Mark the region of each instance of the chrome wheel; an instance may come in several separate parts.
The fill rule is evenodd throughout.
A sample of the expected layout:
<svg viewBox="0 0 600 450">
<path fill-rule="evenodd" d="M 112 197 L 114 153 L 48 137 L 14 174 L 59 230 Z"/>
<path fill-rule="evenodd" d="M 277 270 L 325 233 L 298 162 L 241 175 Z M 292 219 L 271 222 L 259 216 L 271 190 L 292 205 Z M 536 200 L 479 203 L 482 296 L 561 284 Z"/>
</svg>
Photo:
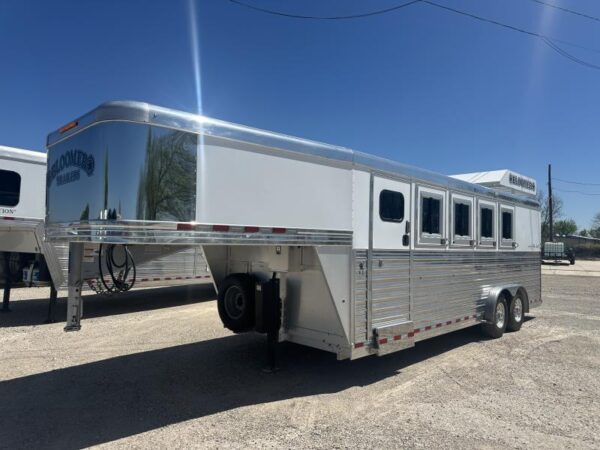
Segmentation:
<svg viewBox="0 0 600 450">
<path fill-rule="evenodd" d="M 231 286 L 225 294 L 224 303 L 225 309 L 230 318 L 235 320 L 239 319 L 243 316 L 245 308 L 246 301 L 242 289 L 237 286 Z"/>
<path fill-rule="evenodd" d="M 504 304 L 500 302 L 498 302 L 496 306 L 496 327 L 500 329 L 503 329 L 505 324 L 506 314 Z"/>
<path fill-rule="evenodd" d="M 513 308 L 513 317 L 516 322 L 521 322 L 523 319 L 523 302 L 521 298 L 517 296 L 517 297 L 514 298 L 513 303 L 514 301 Z"/>
</svg>

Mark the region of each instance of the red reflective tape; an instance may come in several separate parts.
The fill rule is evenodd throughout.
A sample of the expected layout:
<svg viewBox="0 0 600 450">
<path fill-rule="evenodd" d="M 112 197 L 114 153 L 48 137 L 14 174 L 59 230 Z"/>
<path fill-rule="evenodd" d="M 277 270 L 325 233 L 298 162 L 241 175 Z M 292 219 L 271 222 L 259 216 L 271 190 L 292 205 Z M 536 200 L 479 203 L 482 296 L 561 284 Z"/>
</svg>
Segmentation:
<svg viewBox="0 0 600 450">
<path fill-rule="evenodd" d="M 409 332 L 408 335 L 408 337 L 413 337 L 414 336 L 414 332 Z"/>
<path fill-rule="evenodd" d="M 193 229 L 193 225 L 189 223 L 178 223 L 177 226 L 177 230 L 180 231 L 190 231 Z"/>
<path fill-rule="evenodd" d="M 244 227 L 244 232 L 250 233 L 254 233 L 259 231 L 259 227 L 255 226 L 248 226 Z"/>
<path fill-rule="evenodd" d="M 173 278 L 167 277 L 165 278 L 163 279 L 165 280 L 170 280 Z"/>
<path fill-rule="evenodd" d="M 469 320 L 469 316 L 465 316 L 464 319 L 465 320 Z"/>
<path fill-rule="evenodd" d="M 274 233 L 281 234 L 286 232 L 286 228 L 274 227 L 276 228 L 272 228 L 272 233 Z"/>
<path fill-rule="evenodd" d="M 209 275 L 205 275 L 204 278 L 210 278 L 210 276 Z"/>
<path fill-rule="evenodd" d="M 442 327 L 443 324 L 442 323 L 438 323 L 437 325 L 436 323 L 436 328 Z"/>
<path fill-rule="evenodd" d="M 454 322 L 451 321 L 448 321 L 447 320 L 446 325 L 450 325 Z"/>
<path fill-rule="evenodd" d="M 364 346 L 364 342 L 358 342 L 360 343 L 356 343 L 354 344 L 355 348 L 360 348 Z"/>
<path fill-rule="evenodd" d="M 462 320 L 459 318 L 455 320 L 455 322 L 459 322 Z"/>
<path fill-rule="evenodd" d="M 3 219 L 6 220 L 15 220 L 15 218 L 13 217 L 4 216 Z"/>
<path fill-rule="evenodd" d="M 177 277 L 174 279 L 180 280 L 184 278 L 181 277 Z"/>
<path fill-rule="evenodd" d="M 426 326 L 425 329 L 425 331 L 431 330 L 432 327 L 430 326 Z"/>
<path fill-rule="evenodd" d="M 387 344 L 388 340 L 387 338 L 383 338 L 378 340 L 379 344 Z"/>
<path fill-rule="evenodd" d="M 393 339 L 394 341 L 401 340 L 401 335 L 397 335 L 393 337 Z"/>
<path fill-rule="evenodd" d="M 148 281 L 150 280 L 148 278 L 144 278 L 140 280 L 143 281 L 141 282 Z"/>
<path fill-rule="evenodd" d="M 225 232 L 229 231 L 230 227 L 227 225 L 213 225 L 212 229 L 214 230 L 212 231 Z"/>
<path fill-rule="evenodd" d="M 417 329 L 414 329 L 413 333 L 416 334 L 420 332 L 421 330 L 419 328 L 415 328 Z"/>
<path fill-rule="evenodd" d="M 153 281 L 160 281 L 160 278 L 153 278 Z"/>
<path fill-rule="evenodd" d="M 477 314 L 475 314 L 471 317 L 476 318 L 477 318 Z"/>
</svg>

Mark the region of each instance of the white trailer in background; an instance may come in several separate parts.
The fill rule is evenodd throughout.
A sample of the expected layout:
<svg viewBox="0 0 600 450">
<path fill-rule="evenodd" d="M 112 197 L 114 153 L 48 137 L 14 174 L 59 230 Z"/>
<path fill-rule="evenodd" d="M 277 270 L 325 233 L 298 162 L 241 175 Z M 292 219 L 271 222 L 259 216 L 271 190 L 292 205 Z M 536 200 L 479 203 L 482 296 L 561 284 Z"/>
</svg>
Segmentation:
<svg viewBox="0 0 600 450">
<path fill-rule="evenodd" d="M 0 256 L 0 280 L 4 286 L 3 310 L 9 310 L 10 286 L 51 286 L 51 303 L 56 299 L 56 288 L 66 287 L 68 255 L 68 243 L 64 241 L 48 242 L 44 239 L 46 186 L 46 153 L 0 146 Z M 211 282 L 210 275 L 200 247 L 163 247 L 141 248 L 133 246 L 130 251 L 137 261 L 135 285 L 139 287 L 164 286 L 193 282 Z M 86 279 L 86 284 L 97 292 L 106 292 L 114 283 L 103 265 L 104 283 L 101 278 L 97 252 L 91 252 L 85 257 L 94 264 Z M 115 254 L 117 260 L 123 255 Z M 65 197 L 64 202 L 70 201 Z"/>
<path fill-rule="evenodd" d="M 104 104 L 48 136 L 48 170 L 47 239 L 71 242 L 67 331 L 80 329 L 81 309 L 80 289 L 87 272 L 86 250 L 104 246 L 202 246 L 218 289 L 218 310 L 225 326 L 237 333 L 253 329 L 269 333 L 278 340 L 294 342 L 333 352 L 341 359 L 384 354 L 410 347 L 421 340 L 478 324 L 493 338 L 520 328 L 526 313 L 541 302 L 540 237 L 540 208 L 534 197 L 499 191 L 343 148 L 255 129 L 137 102 L 113 102 Z"/>
<path fill-rule="evenodd" d="M 44 241 L 46 154 L 33 151 L 0 146 L 0 248 L 2 269 L 0 272 L 4 287 L 2 311 L 8 311 L 11 285 L 22 281 L 23 269 L 29 268 L 28 273 L 32 276 L 36 265 L 36 284 L 51 284 L 51 301 L 56 300 L 56 286 L 60 286 L 65 280 L 59 262 L 61 255 L 60 248 Z"/>
</svg>

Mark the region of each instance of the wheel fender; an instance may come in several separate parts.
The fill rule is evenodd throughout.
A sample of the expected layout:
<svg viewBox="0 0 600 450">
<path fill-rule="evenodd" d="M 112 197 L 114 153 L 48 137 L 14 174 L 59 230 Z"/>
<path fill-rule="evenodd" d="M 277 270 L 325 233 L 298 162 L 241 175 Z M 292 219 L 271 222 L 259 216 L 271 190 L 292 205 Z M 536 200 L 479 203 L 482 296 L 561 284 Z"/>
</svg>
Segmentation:
<svg viewBox="0 0 600 450">
<path fill-rule="evenodd" d="M 512 298 L 522 286 L 514 284 L 512 285 L 506 285 L 496 286 L 490 289 L 487 299 L 485 303 L 484 320 L 491 323 L 493 320 L 496 304 L 498 298 L 503 291 L 508 291 Z"/>
</svg>

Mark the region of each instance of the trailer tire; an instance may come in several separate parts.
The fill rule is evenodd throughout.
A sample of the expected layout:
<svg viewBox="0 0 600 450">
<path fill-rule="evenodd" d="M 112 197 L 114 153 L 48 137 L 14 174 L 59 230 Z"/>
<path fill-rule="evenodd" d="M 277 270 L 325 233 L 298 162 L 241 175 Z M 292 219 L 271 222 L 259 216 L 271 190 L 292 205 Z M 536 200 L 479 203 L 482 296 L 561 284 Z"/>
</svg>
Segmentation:
<svg viewBox="0 0 600 450">
<path fill-rule="evenodd" d="M 224 279 L 219 288 L 217 303 L 220 318 L 224 326 L 235 333 L 239 333 L 251 330 L 254 326 L 255 318 L 255 285 L 253 277 L 247 274 L 232 274 Z"/>
<path fill-rule="evenodd" d="M 508 331 L 518 331 L 520 330 L 524 320 L 525 307 L 525 301 L 521 292 L 517 292 L 510 303 L 509 309 L 509 313 L 507 319 L 507 325 L 506 327 Z"/>
<path fill-rule="evenodd" d="M 506 329 L 508 316 L 508 307 L 505 295 L 501 294 L 498 298 L 494 310 L 493 318 L 491 323 L 482 323 L 482 330 L 484 334 L 494 339 L 500 338 Z"/>
</svg>

